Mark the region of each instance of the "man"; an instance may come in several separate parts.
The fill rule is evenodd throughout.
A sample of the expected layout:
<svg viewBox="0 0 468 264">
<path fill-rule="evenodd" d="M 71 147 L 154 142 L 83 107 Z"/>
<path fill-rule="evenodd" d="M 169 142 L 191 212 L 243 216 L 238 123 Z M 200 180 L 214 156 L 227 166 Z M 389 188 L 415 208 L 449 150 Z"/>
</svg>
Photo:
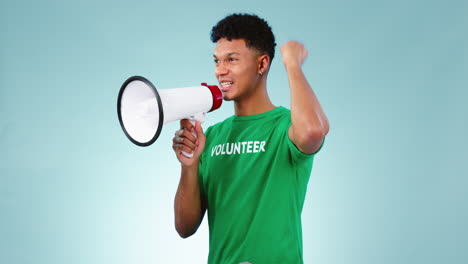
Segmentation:
<svg viewBox="0 0 468 264">
<path fill-rule="evenodd" d="M 291 95 L 291 110 L 273 105 L 268 96 L 266 85 L 271 62 L 274 57 L 275 38 L 267 22 L 255 15 L 233 14 L 223 19 L 212 29 L 211 38 L 216 45 L 214 53 L 215 74 L 223 94 L 223 99 L 234 101 L 235 115 L 211 127 L 204 133 L 198 121 L 194 127 L 188 120 L 181 120 L 181 130 L 177 131 L 173 140 L 173 148 L 181 165 L 181 176 L 175 199 L 175 225 L 179 235 L 185 238 L 195 233 L 207 209 L 210 235 L 210 248 L 208 263 L 250 263 L 254 264 L 269 263 L 303 263 L 301 213 L 315 153 L 319 151 L 329 130 L 328 121 L 315 95 L 304 76 L 301 66 L 309 53 L 301 43 L 289 41 L 281 47 L 282 58 L 288 75 Z M 192 158 L 184 157 L 183 151 L 194 154 Z"/>
</svg>

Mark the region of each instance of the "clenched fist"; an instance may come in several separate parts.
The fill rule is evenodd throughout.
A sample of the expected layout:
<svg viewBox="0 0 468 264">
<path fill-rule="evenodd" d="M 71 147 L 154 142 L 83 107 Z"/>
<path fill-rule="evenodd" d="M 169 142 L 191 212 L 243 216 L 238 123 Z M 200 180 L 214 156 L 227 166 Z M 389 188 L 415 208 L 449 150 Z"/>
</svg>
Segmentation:
<svg viewBox="0 0 468 264">
<path fill-rule="evenodd" d="M 188 119 L 184 119 L 180 121 L 180 130 L 176 131 L 175 135 L 173 139 L 173 149 L 178 159 L 182 165 L 189 166 L 193 165 L 199 161 L 199 157 L 203 151 L 205 144 L 206 138 L 204 134 L 203 130 L 199 121 L 198 120 L 194 126 Z M 189 154 L 193 154 L 193 157 L 190 158 L 185 156 L 182 152 L 185 152 Z"/>
<path fill-rule="evenodd" d="M 288 42 L 281 46 L 280 50 L 281 50 L 284 65 L 285 65 L 287 69 L 289 66 L 302 66 L 303 62 L 304 62 L 308 55 L 308 52 L 304 45 L 299 42 L 295 41 L 288 41 Z"/>
</svg>

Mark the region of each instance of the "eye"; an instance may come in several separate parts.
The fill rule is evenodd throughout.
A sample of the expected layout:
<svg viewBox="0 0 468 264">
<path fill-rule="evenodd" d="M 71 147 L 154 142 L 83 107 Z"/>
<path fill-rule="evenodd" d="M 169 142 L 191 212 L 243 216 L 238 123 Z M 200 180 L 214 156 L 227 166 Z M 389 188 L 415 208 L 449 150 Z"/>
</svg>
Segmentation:
<svg viewBox="0 0 468 264">
<path fill-rule="evenodd" d="M 232 62 L 238 60 L 235 58 L 229 58 L 228 61 Z"/>
<path fill-rule="evenodd" d="M 213 60 L 215 64 L 217 64 L 221 61 L 219 59 L 215 59 Z"/>
</svg>

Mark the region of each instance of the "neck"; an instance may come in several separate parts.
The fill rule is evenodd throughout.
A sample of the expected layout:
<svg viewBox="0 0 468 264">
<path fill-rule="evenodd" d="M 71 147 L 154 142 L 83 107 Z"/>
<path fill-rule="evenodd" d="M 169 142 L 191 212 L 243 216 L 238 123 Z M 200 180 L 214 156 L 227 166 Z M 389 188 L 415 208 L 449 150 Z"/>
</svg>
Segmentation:
<svg viewBox="0 0 468 264">
<path fill-rule="evenodd" d="M 260 114 L 274 109 L 276 107 L 272 103 L 268 95 L 266 87 L 266 82 L 264 79 L 257 88 L 254 93 L 245 98 L 243 98 L 234 102 L 235 116 L 244 116 Z"/>
</svg>

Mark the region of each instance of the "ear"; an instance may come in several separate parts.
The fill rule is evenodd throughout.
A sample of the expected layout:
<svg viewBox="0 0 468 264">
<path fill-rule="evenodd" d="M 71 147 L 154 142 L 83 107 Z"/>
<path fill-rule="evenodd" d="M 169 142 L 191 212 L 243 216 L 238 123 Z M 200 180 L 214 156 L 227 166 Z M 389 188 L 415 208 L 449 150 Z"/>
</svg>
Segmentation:
<svg viewBox="0 0 468 264">
<path fill-rule="evenodd" d="M 270 57 L 268 55 L 264 54 L 265 55 L 260 55 L 258 58 L 258 67 L 257 72 L 262 74 L 267 72 L 269 68 L 270 62 Z"/>
</svg>

